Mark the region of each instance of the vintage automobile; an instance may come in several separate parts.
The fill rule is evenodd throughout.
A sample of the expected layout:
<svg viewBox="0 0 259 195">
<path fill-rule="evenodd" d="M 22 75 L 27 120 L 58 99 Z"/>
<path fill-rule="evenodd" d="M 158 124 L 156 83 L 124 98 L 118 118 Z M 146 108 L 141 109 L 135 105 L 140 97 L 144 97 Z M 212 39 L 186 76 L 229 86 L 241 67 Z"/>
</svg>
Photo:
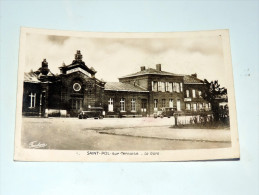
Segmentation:
<svg viewBox="0 0 259 195">
<path fill-rule="evenodd" d="M 174 112 L 175 108 L 169 107 L 163 107 L 161 111 L 156 111 L 158 112 L 154 113 L 154 118 L 160 117 L 161 118 L 166 117 L 171 118 L 169 117 L 174 116 Z"/>
<path fill-rule="evenodd" d="M 89 108 L 89 111 L 81 111 L 78 116 L 79 119 L 85 119 L 90 118 L 99 119 L 103 119 L 104 117 L 103 112 L 103 108 L 101 107 L 93 107 Z"/>
</svg>

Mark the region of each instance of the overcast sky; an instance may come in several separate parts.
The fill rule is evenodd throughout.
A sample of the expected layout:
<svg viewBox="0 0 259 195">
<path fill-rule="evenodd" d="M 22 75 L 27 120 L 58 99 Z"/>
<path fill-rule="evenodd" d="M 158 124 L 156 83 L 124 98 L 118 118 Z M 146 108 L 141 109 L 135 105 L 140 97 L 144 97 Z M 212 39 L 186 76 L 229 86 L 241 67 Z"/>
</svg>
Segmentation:
<svg viewBox="0 0 259 195">
<path fill-rule="evenodd" d="M 124 76 L 135 72 L 140 71 L 140 66 L 145 66 L 153 69 L 157 63 L 162 64 L 162 70 L 179 74 L 188 74 L 197 73 L 199 79 L 218 80 L 222 86 L 226 87 L 227 79 L 224 73 L 225 68 L 223 60 L 222 41 L 220 36 L 215 36 L 195 38 L 133 38 L 95 38 L 75 37 L 31 34 L 27 34 L 26 45 L 26 64 L 25 71 L 36 70 L 41 66 L 41 63 L 45 57 L 48 62 L 50 70 L 54 73 L 59 73 L 58 67 L 62 66 L 63 61 L 67 65 L 72 63 L 76 50 L 80 50 L 84 61 L 88 67 L 93 67 L 97 71 L 96 78 L 108 81 L 118 81 L 118 77 Z"/>
</svg>

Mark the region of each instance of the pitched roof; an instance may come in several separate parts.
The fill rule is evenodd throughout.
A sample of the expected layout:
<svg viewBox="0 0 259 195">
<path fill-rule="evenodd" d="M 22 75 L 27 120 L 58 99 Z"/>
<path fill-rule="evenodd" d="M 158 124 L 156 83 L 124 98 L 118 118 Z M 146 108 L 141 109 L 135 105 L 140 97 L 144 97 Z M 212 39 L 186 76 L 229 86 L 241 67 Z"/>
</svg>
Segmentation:
<svg viewBox="0 0 259 195">
<path fill-rule="evenodd" d="M 187 75 L 185 75 L 184 78 L 184 84 L 203 84 L 203 81 L 193 76 Z"/>
<path fill-rule="evenodd" d="M 39 81 L 37 76 L 34 72 L 30 72 L 28 73 L 24 73 L 24 82 L 39 83 L 41 82 Z"/>
<path fill-rule="evenodd" d="M 153 75 L 162 75 L 177 76 L 184 76 L 182 75 L 176 74 L 164 71 L 160 71 L 152 68 L 149 68 L 144 70 L 131 74 L 121 77 L 120 78 L 134 77 L 135 76 L 148 75 L 152 74 Z"/>
<path fill-rule="evenodd" d="M 147 90 L 140 88 L 142 87 L 132 85 L 132 84 L 125 83 L 119 82 L 107 82 L 105 85 L 105 90 L 118 91 L 124 91 L 139 92 L 148 92 Z"/>
</svg>

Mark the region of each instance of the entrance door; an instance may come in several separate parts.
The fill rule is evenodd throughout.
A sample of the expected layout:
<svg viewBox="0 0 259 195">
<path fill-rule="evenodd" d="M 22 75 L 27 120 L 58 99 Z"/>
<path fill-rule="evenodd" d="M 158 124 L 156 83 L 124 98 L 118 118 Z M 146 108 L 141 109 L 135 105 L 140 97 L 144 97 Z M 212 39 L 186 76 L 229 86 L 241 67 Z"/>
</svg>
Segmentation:
<svg viewBox="0 0 259 195">
<path fill-rule="evenodd" d="M 75 98 L 74 99 L 73 98 L 71 102 L 72 106 L 71 104 L 72 111 L 73 113 L 71 114 L 77 116 L 78 114 L 82 109 L 82 107 L 83 99 Z"/>
<path fill-rule="evenodd" d="M 142 116 L 146 117 L 147 115 L 147 99 L 142 99 L 141 102 L 141 110 Z"/>
</svg>

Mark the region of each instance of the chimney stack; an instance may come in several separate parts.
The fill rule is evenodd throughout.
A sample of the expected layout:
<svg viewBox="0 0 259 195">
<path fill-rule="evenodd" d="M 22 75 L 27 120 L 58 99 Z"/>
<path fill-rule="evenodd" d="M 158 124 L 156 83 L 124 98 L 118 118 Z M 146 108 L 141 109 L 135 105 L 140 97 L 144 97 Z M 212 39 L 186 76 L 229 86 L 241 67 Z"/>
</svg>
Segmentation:
<svg viewBox="0 0 259 195">
<path fill-rule="evenodd" d="M 156 64 L 156 69 L 157 71 L 161 71 L 161 64 Z"/>
<path fill-rule="evenodd" d="M 48 67 L 48 63 L 45 58 L 42 63 L 42 67 L 39 69 L 40 71 L 43 75 L 47 75 L 49 72 L 50 71 Z"/>
<path fill-rule="evenodd" d="M 145 70 L 145 66 L 142 66 L 140 67 L 142 72 L 143 71 Z"/>
</svg>

